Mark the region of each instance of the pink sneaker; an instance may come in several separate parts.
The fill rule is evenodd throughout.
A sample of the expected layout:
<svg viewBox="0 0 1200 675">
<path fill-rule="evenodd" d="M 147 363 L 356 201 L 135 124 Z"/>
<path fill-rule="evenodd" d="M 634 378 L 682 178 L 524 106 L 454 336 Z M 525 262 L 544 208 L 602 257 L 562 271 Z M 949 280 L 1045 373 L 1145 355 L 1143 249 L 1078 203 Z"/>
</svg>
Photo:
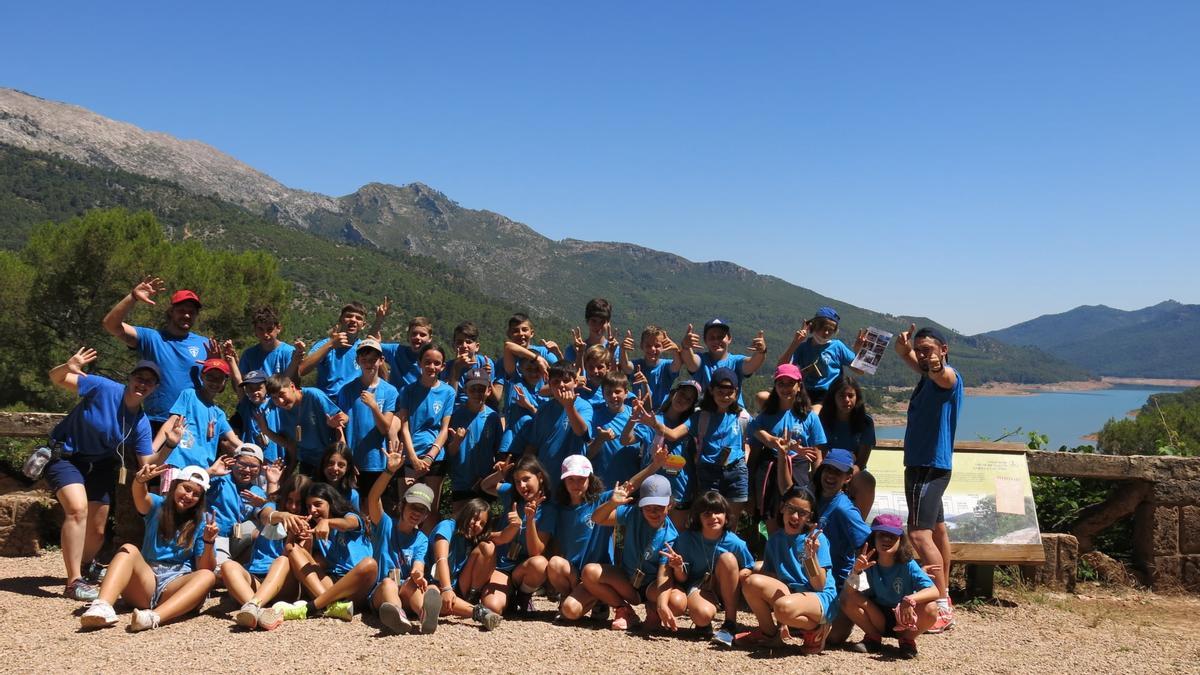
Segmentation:
<svg viewBox="0 0 1200 675">
<path fill-rule="evenodd" d="M 614 619 L 610 625 L 613 630 L 625 631 L 636 625 L 640 622 L 634 610 L 631 606 L 626 605 L 616 609 L 614 613 Z"/>
<path fill-rule="evenodd" d="M 925 632 L 932 634 L 942 633 L 952 628 L 955 624 L 952 606 L 944 607 L 938 607 L 938 617 L 934 625 Z"/>
</svg>

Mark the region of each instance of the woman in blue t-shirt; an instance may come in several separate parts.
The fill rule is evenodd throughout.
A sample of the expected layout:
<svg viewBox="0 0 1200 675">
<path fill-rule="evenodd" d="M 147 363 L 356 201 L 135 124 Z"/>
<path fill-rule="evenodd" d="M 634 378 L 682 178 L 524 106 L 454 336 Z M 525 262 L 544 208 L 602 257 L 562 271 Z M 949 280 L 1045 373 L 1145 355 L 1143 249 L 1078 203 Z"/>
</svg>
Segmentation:
<svg viewBox="0 0 1200 675">
<path fill-rule="evenodd" d="M 87 602 L 97 597 L 98 590 L 82 578 L 83 562 L 92 560 L 102 547 L 108 514 L 125 461 L 127 451 L 142 457 L 152 455 L 152 436 L 148 419 L 142 409 L 142 403 L 159 385 L 158 367 L 150 361 L 139 362 L 130 374 L 128 384 L 123 385 L 98 375 L 88 375 L 82 369 L 97 358 L 94 349 L 82 348 L 65 363 L 51 370 L 49 376 L 54 385 L 78 394 L 81 400 L 50 434 L 51 444 L 57 451 L 45 466 L 44 475 L 65 513 L 60 539 L 66 571 L 65 597 Z"/>
<path fill-rule="evenodd" d="M 141 549 L 131 544 L 124 544 L 111 561 L 97 598 L 82 615 L 81 624 L 84 630 L 114 625 L 118 621 L 112 605 L 120 597 L 135 608 L 129 626 L 131 632 L 156 628 L 199 607 L 215 585 L 215 542 L 219 528 L 213 515 L 206 512 L 205 494 L 210 486 L 208 473 L 199 466 L 188 466 L 178 471 L 165 496 L 148 493 L 147 482 L 164 474 L 168 466 L 146 464 L 135 476 L 132 494 L 134 506 L 145 518 L 145 534 Z"/>
</svg>

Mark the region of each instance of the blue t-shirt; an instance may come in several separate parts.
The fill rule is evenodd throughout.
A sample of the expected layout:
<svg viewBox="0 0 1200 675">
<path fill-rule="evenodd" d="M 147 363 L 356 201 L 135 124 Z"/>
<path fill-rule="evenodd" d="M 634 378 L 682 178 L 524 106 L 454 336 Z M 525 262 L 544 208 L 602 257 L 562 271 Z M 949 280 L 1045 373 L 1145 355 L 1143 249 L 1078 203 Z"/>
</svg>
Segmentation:
<svg viewBox="0 0 1200 675">
<path fill-rule="evenodd" d="M 790 535 L 783 529 L 779 529 L 768 538 L 765 550 L 762 572 L 773 576 L 786 584 L 791 592 L 816 592 L 826 598 L 823 606 L 833 601 L 837 594 L 833 574 L 829 572 L 831 566 L 829 554 L 829 544 L 824 534 L 818 534 L 819 548 L 817 555 L 817 564 L 827 570 L 824 588 L 815 590 L 811 587 L 803 566 L 805 542 L 808 534 L 803 532 L 795 535 Z"/>
<path fill-rule="evenodd" d="M 497 492 L 501 507 L 500 515 L 496 519 L 495 525 L 498 532 L 508 526 L 508 515 L 512 507 L 514 498 L 517 500 L 517 512 L 521 521 L 520 530 L 510 543 L 497 546 L 497 560 L 496 569 L 508 573 L 520 562 L 528 558 L 526 517 L 525 512 L 525 501 L 519 497 L 511 483 L 500 483 Z M 547 500 L 539 506 L 536 518 L 536 524 L 539 535 L 554 536 L 557 523 L 557 513 Z"/>
<path fill-rule="evenodd" d="M 299 432 L 297 455 L 300 462 L 316 465 L 320 460 L 325 450 L 336 438 L 335 431 L 328 426 L 328 418 L 341 412 L 334 402 L 320 389 L 309 387 L 301 388 L 302 398 L 291 410 L 279 410 L 281 428 L 279 434 L 295 438 Z"/>
<path fill-rule="evenodd" d="M 551 399 L 541 406 L 536 416 L 523 425 L 514 438 L 510 450 L 515 455 L 523 454 L 527 445 L 536 446 L 538 460 L 548 468 L 550 487 L 556 489 L 561 481 L 559 468 L 566 457 L 575 454 L 584 454 L 592 433 L 593 407 L 585 401 L 577 397 L 574 401 L 574 406 L 584 421 L 585 430 L 582 436 L 576 435 L 570 424 L 566 411 L 557 400 Z"/>
<path fill-rule="evenodd" d="M 440 381 L 431 388 L 425 386 L 418 381 L 407 386 L 400 397 L 399 409 L 407 412 L 410 434 L 415 452 L 419 455 L 424 454 L 434 443 L 441 431 L 443 419 L 452 416 L 454 404 L 454 391 L 450 386 Z M 441 447 L 433 461 L 442 461 L 445 456 L 445 449 Z"/>
<path fill-rule="evenodd" d="M 361 376 L 361 371 L 357 363 L 356 354 L 357 335 L 348 346 L 331 348 L 317 364 L 316 387 L 322 391 L 331 398 L 335 398 L 343 386 L 352 380 L 357 379 Z M 309 352 L 310 356 L 329 341 L 329 338 L 324 338 L 313 345 Z"/>
<path fill-rule="evenodd" d="M 467 376 L 472 368 L 487 369 L 494 377 L 499 375 L 499 371 L 490 357 L 477 353 L 472 364 L 464 368 L 460 374 L 456 392 L 456 403 L 465 403 L 467 399 L 466 388 Z M 438 378 L 450 385 L 450 377 L 457 359 L 453 358 L 447 361 Z"/>
<path fill-rule="evenodd" d="M 839 491 L 832 498 L 823 500 L 818 506 L 819 518 L 823 535 L 827 537 L 829 548 L 828 552 L 837 587 L 840 588 L 852 570 L 855 558 L 871 532 L 870 526 L 863 520 L 861 514 L 846 494 Z"/>
<path fill-rule="evenodd" d="M 952 455 L 958 415 L 962 405 L 963 391 L 963 378 L 956 369 L 956 381 L 952 389 L 943 389 L 926 376 L 922 376 L 915 388 L 909 402 L 904 440 L 904 467 L 929 467 L 947 470 L 952 470 Z"/>
<path fill-rule="evenodd" d="M 647 380 L 651 398 L 651 408 L 658 409 L 665 403 L 679 372 L 672 369 L 673 359 L 660 358 L 657 364 L 651 367 L 647 365 L 644 358 L 633 359 L 631 363 L 635 368 L 640 368 Z M 640 386 L 633 385 L 633 393 L 640 395 L 642 391 Z M 630 375 L 631 386 L 634 375 Z"/>
<path fill-rule="evenodd" d="M 621 444 L 621 436 L 631 414 L 631 409 L 627 406 L 614 413 L 608 407 L 606 403 L 593 406 L 592 433 L 597 429 L 607 429 L 615 435 L 613 439 L 602 444 L 590 457 L 594 472 L 605 485 L 612 485 L 629 480 L 641 469 L 639 448 L 637 444 L 628 446 Z"/>
<path fill-rule="evenodd" d="M 200 363 L 206 358 L 208 338 L 189 332 L 185 337 L 175 337 L 163 330 L 136 326 L 138 358 L 153 361 L 158 365 L 161 375 L 158 387 L 144 402 L 145 411 L 152 421 L 165 421 L 170 415 L 169 410 L 182 391 L 194 388 L 199 383 Z"/>
<path fill-rule="evenodd" d="M 737 414 L 699 410 L 694 413 L 690 425 L 690 433 L 696 444 L 696 464 L 714 464 L 718 463 L 725 448 L 729 448 L 729 453 L 725 461 L 727 465 L 744 458 L 743 437 L 743 429 Z"/>
<path fill-rule="evenodd" d="M 826 450 L 833 448 L 841 448 L 849 450 L 857 456 L 859 449 L 865 446 L 873 448 L 877 442 L 873 420 L 870 415 L 866 415 L 866 423 L 863 429 L 857 433 L 853 432 L 848 421 L 835 421 L 831 428 L 824 428 L 827 441 L 821 447 Z M 868 467 L 860 466 L 860 470 Z"/>
<path fill-rule="evenodd" d="M 124 405 L 125 386 L 102 376 L 93 374 L 78 378 L 78 393 L 81 399 L 74 409 L 52 430 L 51 437 L 61 442 L 64 455 L 93 462 L 121 456 L 128 448 L 140 456 L 153 455 L 152 438 L 148 417 L 140 408 L 132 413 Z"/>
<path fill-rule="evenodd" d="M 318 550 L 324 559 L 326 572 L 332 575 L 341 576 L 346 574 L 364 558 L 372 556 L 372 545 L 363 526 L 363 518 L 354 514 L 347 514 L 356 516 L 358 523 L 356 528 L 346 531 L 331 528 L 327 540 L 314 539 L 314 548 Z"/>
<path fill-rule="evenodd" d="M 273 561 L 285 553 L 286 536 L 275 539 L 264 535 L 263 530 L 269 526 L 260 525 L 260 534 L 254 538 L 250 562 L 246 569 L 251 575 L 262 576 L 268 572 Z M 275 502 L 267 502 L 260 511 L 269 507 L 274 510 L 279 510 Z"/>
<path fill-rule="evenodd" d="M 439 540 L 445 540 L 449 543 L 447 562 L 450 573 L 451 586 L 457 586 L 457 579 L 462 570 L 473 547 L 468 548 L 468 541 L 456 531 L 456 522 L 452 519 L 445 519 L 438 523 L 431 534 L 426 561 L 428 572 L 426 576 L 431 579 L 431 584 L 440 585 L 441 581 L 436 575 L 437 557 L 435 553 L 434 544 Z"/>
<path fill-rule="evenodd" d="M 903 598 L 921 590 L 932 587 L 934 583 L 927 574 L 915 560 L 910 560 L 904 564 L 895 564 L 887 568 L 877 564 L 864 571 L 870 587 L 863 593 L 882 608 L 891 609 L 897 606 Z"/>
<path fill-rule="evenodd" d="M 280 429 L 279 409 L 268 399 L 258 406 L 244 396 L 239 398 L 236 410 L 236 414 L 241 423 L 241 431 L 238 437 L 244 442 L 256 444 L 263 448 L 265 462 L 271 463 L 285 456 L 287 451 L 269 438 L 265 444 L 260 436 L 262 431 L 255 417 L 255 411 L 261 412 L 266 420 L 269 429 L 273 430 Z"/>
<path fill-rule="evenodd" d="M 669 517 L 665 519 L 663 525 L 655 529 L 646 520 L 635 503 L 618 506 L 616 510 L 616 520 L 624 529 L 621 563 L 622 570 L 631 578 L 639 568 L 645 575 L 645 585 L 653 582 L 656 577 L 659 566 L 665 559 L 661 553 L 668 543 L 673 544 L 677 537 L 677 532 Z"/>
<path fill-rule="evenodd" d="M 185 418 L 184 432 L 178 445 L 169 455 L 166 463 L 180 468 L 190 465 L 209 467 L 217 457 L 221 437 L 232 430 L 224 411 L 216 403 L 208 404 L 202 401 L 194 388 L 183 390 L 169 411 L 171 415 L 179 415 Z"/>
<path fill-rule="evenodd" d="M 378 581 L 385 580 L 394 568 L 399 568 L 400 584 L 409 577 L 415 563 L 419 561 L 424 564 L 429 552 L 429 537 L 417 527 L 410 533 L 403 532 L 392 517 L 384 512 L 379 523 L 374 529 L 374 555 L 378 565 Z"/>
<path fill-rule="evenodd" d="M 855 354 L 840 339 L 833 339 L 824 345 L 820 345 L 810 337 L 802 343 L 793 353 L 791 363 L 802 369 L 805 387 L 810 390 L 827 390 L 840 375 L 844 366 L 848 366 L 855 360 Z M 815 405 L 822 401 L 812 401 Z"/>
<path fill-rule="evenodd" d="M 286 372 L 292 361 L 296 349 L 290 344 L 282 342 L 269 352 L 265 352 L 261 344 L 253 345 L 244 351 L 239 361 L 239 369 L 243 376 L 252 371 L 257 370 L 269 376 Z"/>
<path fill-rule="evenodd" d="M 177 540 L 179 530 L 164 538 L 159 531 L 160 516 L 162 508 L 173 508 L 162 495 L 152 493 L 148 495 L 152 503 L 151 508 L 144 518 L 145 527 L 141 553 L 146 563 L 179 564 L 192 564 L 204 554 L 205 546 L 202 535 L 204 524 L 203 518 L 196 526 L 193 536 L 181 546 Z M 185 524 L 177 518 L 176 525 L 180 529 Z"/>
<path fill-rule="evenodd" d="M 459 444 L 457 452 L 447 455 L 452 490 L 463 491 L 473 489 L 481 479 L 492 471 L 503 433 L 499 414 L 485 404 L 479 413 L 472 412 L 465 404 L 460 404 L 451 416 L 450 429 L 466 428 L 466 435 Z"/>
<path fill-rule="evenodd" d="M 361 377 L 345 384 L 338 395 L 337 406 L 347 413 L 349 419 L 345 428 L 346 441 L 353 454 L 354 464 L 360 471 L 377 472 L 386 470 L 387 461 L 383 449 L 386 442 L 386 435 L 378 430 L 373 411 L 359 398 L 365 389 L 375 395 L 377 405 L 385 413 L 395 412 L 398 402 L 398 392 L 391 384 L 380 379 L 372 386 L 368 387 L 363 384 Z"/>
<path fill-rule="evenodd" d="M 397 343 L 382 343 L 381 346 L 384 357 L 389 368 L 389 382 L 402 394 L 407 385 L 417 382 L 420 377 L 420 366 L 415 352 L 410 346 Z"/>
<path fill-rule="evenodd" d="M 656 473 L 667 478 L 671 482 L 673 499 L 677 502 L 684 502 L 691 472 L 686 453 L 690 440 L 690 434 L 672 443 L 666 443 L 670 456 L 666 464 Z M 639 423 L 634 429 L 638 440 L 641 459 L 639 471 L 652 464 L 655 447 L 661 442 L 667 442 L 653 428 Z M 655 417 L 662 425 L 671 426 L 666 421 L 663 413 L 658 413 Z M 691 429 L 691 417 L 682 422 Z"/>
<path fill-rule="evenodd" d="M 801 442 L 804 447 L 820 447 L 826 443 L 826 436 L 818 415 L 810 411 L 801 421 L 797 418 L 790 409 L 783 412 L 769 413 L 760 413 L 749 422 L 746 429 L 746 439 L 753 448 L 763 448 L 769 457 L 776 458 L 777 452 L 773 447 L 762 445 L 755 432 L 761 430 L 772 436 L 782 437 L 786 431 L 790 431 L 789 436 L 791 440 Z"/>
<path fill-rule="evenodd" d="M 699 368 L 693 375 L 694 380 L 701 385 L 702 390 L 707 390 L 713 373 L 720 368 L 728 368 L 734 372 L 737 378 L 738 396 L 737 401 L 738 405 L 744 407 L 742 392 L 743 381 L 749 376 L 743 370 L 744 362 L 750 359 L 745 355 L 727 353 L 724 359 L 716 359 L 710 351 L 699 354 Z"/>
<path fill-rule="evenodd" d="M 600 494 L 595 501 L 585 501 L 578 505 L 568 505 L 556 504 L 552 506 L 556 515 L 556 522 L 554 534 L 554 546 L 558 555 L 569 561 L 575 574 L 581 573 L 583 566 L 589 563 L 611 564 L 613 557 L 613 527 L 595 525 L 591 517 L 598 506 L 608 501 L 611 497 L 611 490 Z"/>
<path fill-rule="evenodd" d="M 264 490 L 256 485 L 237 486 L 231 474 L 211 477 L 206 499 L 207 506 L 215 513 L 215 519 L 219 529 L 218 536 L 230 536 L 235 523 L 256 520 L 260 509 L 242 498 L 240 490 L 247 490 L 263 498 L 267 496 Z"/>
<path fill-rule="evenodd" d="M 684 559 L 686 576 L 685 588 L 690 588 L 700 583 L 706 574 L 712 574 L 715 570 L 716 560 L 725 552 L 731 553 L 737 561 L 739 569 L 752 569 L 755 561 L 745 541 L 733 532 L 726 531 L 716 540 L 707 540 L 699 530 L 687 530 L 679 534 L 671 548 Z"/>
<path fill-rule="evenodd" d="M 517 390 L 523 391 L 525 398 L 531 402 L 539 409 L 550 399 L 539 394 L 545 382 L 541 379 L 533 386 L 528 385 L 521 376 L 511 376 L 505 382 L 503 408 L 506 428 L 511 428 L 522 418 L 532 417 L 534 413 L 518 403 Z"/>
</svg>

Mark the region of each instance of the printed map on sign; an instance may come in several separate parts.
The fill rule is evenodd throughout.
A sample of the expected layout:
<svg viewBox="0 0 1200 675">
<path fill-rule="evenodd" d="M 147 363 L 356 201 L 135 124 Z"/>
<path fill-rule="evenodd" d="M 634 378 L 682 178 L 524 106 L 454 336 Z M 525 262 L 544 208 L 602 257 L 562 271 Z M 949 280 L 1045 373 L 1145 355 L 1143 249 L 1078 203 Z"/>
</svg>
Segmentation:
<svg viewBox="0 0 1200 675">
<path fill-rule="evenodd" d="M 979 544 L 1040 544 L 1039 529 L 1026 458 L 1020 453 L 982 452 L 956 452 L 953 456 L 954 467 L 950 483 L 942 501 L 951 542 Z M 871 513 L 871 518 L 884 513 L 896 514 L 907 520 L 903 473 L 903 454 L 901 450 L 875 448 L 870 456 L 869 470 L 877 479 L 876 497 Z"/>
</svg>

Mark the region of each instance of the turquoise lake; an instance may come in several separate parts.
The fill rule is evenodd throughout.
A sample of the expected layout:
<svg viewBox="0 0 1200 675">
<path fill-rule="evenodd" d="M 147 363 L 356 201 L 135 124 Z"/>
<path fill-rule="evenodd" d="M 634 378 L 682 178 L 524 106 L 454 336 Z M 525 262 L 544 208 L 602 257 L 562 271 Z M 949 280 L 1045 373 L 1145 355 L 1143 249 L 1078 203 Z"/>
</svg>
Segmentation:
<svg viewBox="0 0 1200 675">
<path fill-rule="evenodd" d="M 1004 440 L 1026 442 L 1024 432 L 1037 431 L 1049 436 L 1051 449 L 1095 443 L 1081 438 L 1099 431 L 1109 418 L 1120 419 L 1145 404 L 1147 397 L 1155 393 L 1182 391 L 1177 388 L 1116 387 L 1111 389 L 1077 392 L 1052 392 L 1021 396 L 968 396 L 964 400 L 958 423 L 956 437 L 957 441 L 978 440 L 994 440 L 1007 432 L 1021 428 L 1023 433 Z M 879 427 L 876 434 L 880 438 L 903 439 L 904 427 Z"/>
</svg>

